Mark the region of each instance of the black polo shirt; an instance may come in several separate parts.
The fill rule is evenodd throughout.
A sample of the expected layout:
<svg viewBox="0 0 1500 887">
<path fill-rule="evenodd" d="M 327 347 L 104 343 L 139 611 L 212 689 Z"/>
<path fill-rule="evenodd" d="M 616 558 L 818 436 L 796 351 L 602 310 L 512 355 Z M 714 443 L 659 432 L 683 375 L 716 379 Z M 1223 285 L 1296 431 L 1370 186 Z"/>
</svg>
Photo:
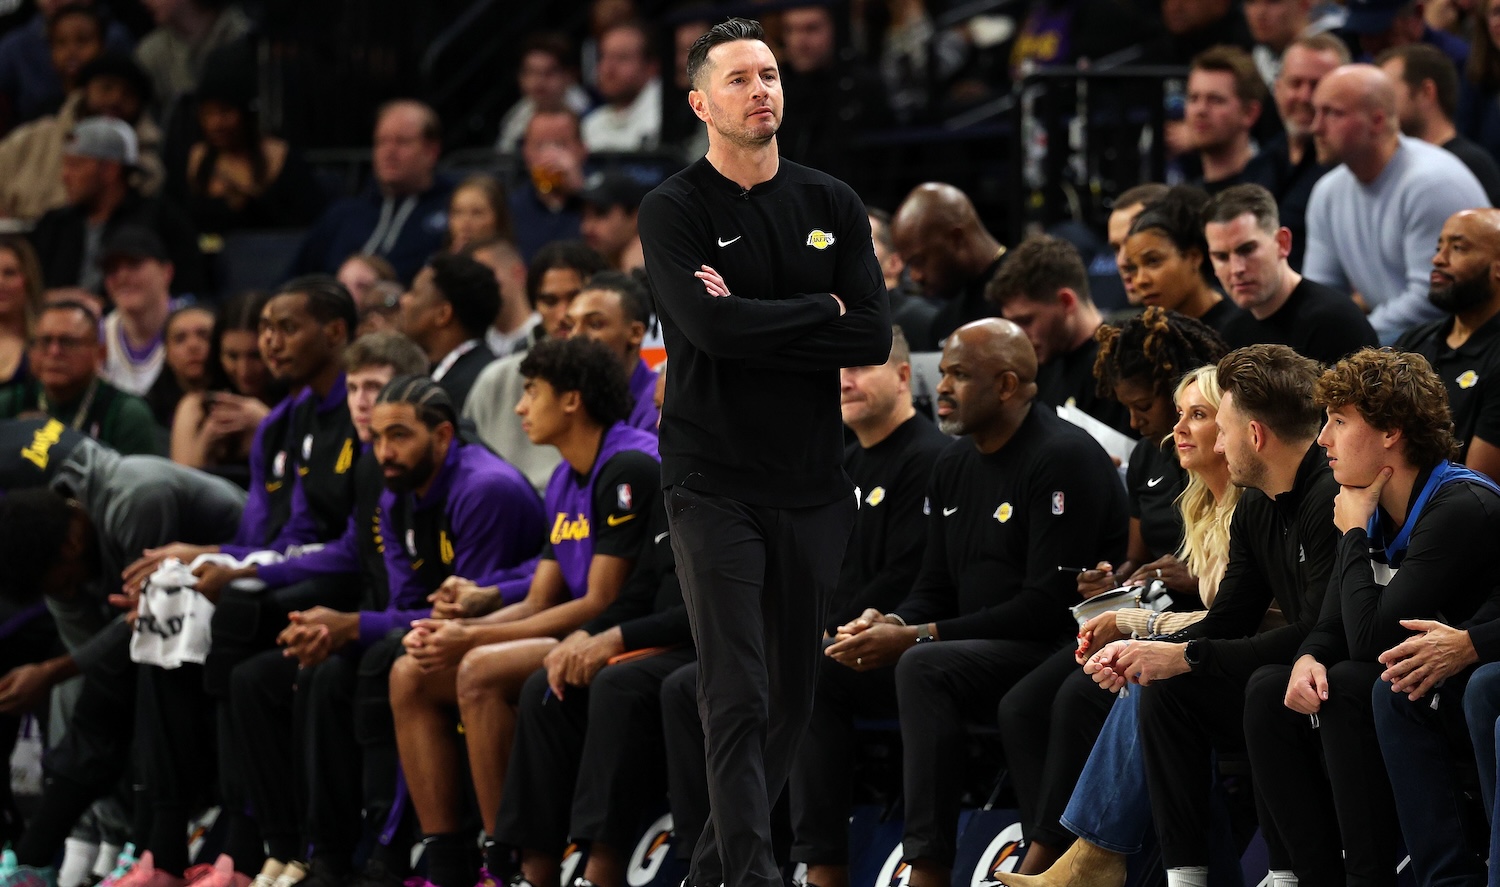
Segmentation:
<svg viewBox="0 0 1500 887">
<path fill-rule="evenodd" d="M 1455 435 L 1460 444 L 1459 462 L 1465 460 L 1469 442 L 1476 437 L 1500 446 L 1500 313 L 1475 330 L 1467 340 L 1457 348 L 1450 348 L 1446 340 L 1455 320 L 1451 316 L 1410 330 L 1396 342 L 1397 350 L 1419 353 L 1426 358 L 1443 381 L 1447 391 L 1455 428 Z"/>
</svg>

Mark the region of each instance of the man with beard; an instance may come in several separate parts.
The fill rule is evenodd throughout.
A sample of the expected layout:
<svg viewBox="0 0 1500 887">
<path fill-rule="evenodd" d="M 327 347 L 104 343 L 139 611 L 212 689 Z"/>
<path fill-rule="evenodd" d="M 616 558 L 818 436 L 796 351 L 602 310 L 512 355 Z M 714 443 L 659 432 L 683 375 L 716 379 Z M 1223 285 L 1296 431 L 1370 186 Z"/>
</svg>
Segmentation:
<svg viewBox="0 0 1500 887">
<path fill-rule="evenodd" d="M 1091 437 L 1036 400 L 1036 357 L 1024 331 L 1008 320 L 986 319 L 959 327 L 945 345 L 936 392 L 940 429 L 961 437 L 938 454 L 926 498 L 928 533 L 922 568 L 909 595 L 889 613 L 871 608 L 837 629 L 824 670 L 844 668 L 863 673 L 847 694 L 816 697 L 813 723 L 799 760 L 824 759 L 846 748 L 851 719 L 858 714 L 900 718 L 904 761 L 905 826 L 903 859 L 911 866 L 911 887 L 948 885 L 954 858 L 966 723 L 992 723 L 999 700 L 1014 682 L 1071 640 L 1077 628 L 1066 607 L 1078 601 L 1074 577 L 1057 567 L 1123 555 L 1128 521 L 1125 495 L 1112 463 Z M 809 780 L 794 786 L 796 853 L 801 860 L 825 870 L 845 863 L 849 796 L 835 772 L 798 767 Z"/>
<path fill-rule="evenodd" d="M 932 320 L 931 337 L 940 343 L 960 325 L 996 314 L 998 309 L 985 299 L 985 289 L 1006 256 L 1006 249 L 985 227 L 971 201 L 962 191 L 946 183 L 928 182 L 916 187 L 899 206 L 890 226 L 895 247 L 905 264 L 910 280 L 921 288 L 924 295 L 943 303 Z"/>
<path fill-rule="evenodd" d="M 646 196 L 639 215 L 639 230 L 671 364 L 661 425 L 661 484 L 666 492 L 671 539 L 698 649 L 712 819 L 700 837 L 688 883 L 705 885 L 729 880 L 731 887 L 776 887 L 782 883 L 771 849 L 770 808 L 783 787 L 810 712 L 823 624 L 856 512 L 852 484 L 840 469 L 843 445 L 836 382 L 840 368 L 888 360 L 891 336 L 888 302 L 863 203 L 845 183 L 781 157 L 776 136 L 784 110 L 778 63 L 758 22 L 735 18 L 717 24 L 694 43 L 687 56 L 690 107 L 706 127 L 708 153 Z"/>
<path fill-rule="evenodd" d="M 1444 223 L 1433 258 L 1429 302 L 1450 316 L 1411 330 L 1396 343 L 1396 349 L 1423 355 L 1446 384 L 1459 450 L 1456 460 L 1493 478 L 1500 477 L 1500 318 L 1500 210 L 1483 208 L 1457 212 Z"/>
</svg>

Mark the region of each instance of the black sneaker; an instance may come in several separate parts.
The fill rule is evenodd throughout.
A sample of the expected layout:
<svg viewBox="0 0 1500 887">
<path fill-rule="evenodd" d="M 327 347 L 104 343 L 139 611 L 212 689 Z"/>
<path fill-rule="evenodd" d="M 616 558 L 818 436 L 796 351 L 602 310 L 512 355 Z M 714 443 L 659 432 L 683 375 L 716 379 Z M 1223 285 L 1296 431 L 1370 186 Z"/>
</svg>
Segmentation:
<svg viewBox="0 0 1500 887">
<path fill-rule="evenodd" d="M 344 882 L 344 887 L 403 887 L 403 877 L 380 861 L 372 858 L 365 865 L 362 870 Z"/>
</svg>

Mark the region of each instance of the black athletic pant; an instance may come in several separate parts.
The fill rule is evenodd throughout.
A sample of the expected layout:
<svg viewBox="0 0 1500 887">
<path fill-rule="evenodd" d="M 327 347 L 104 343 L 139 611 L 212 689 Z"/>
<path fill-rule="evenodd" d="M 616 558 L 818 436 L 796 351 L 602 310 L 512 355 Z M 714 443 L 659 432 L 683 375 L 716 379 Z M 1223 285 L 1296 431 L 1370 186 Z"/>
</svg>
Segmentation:
<svg viewBox="0 0 1500 887">
<path fill-rule="evenodd" d="M 699 706 L 706 744 L 710 819 L 697 843 L 688 879 L 693 886 L 726 883 L 731 887 L 779 887 L 783 883 L 774 861 L 770 823 L 772 803 L 780 796 L 811 713 L 822 631 L 857 507 L 849 495 L 822 506 L 784 509 L 752 505 L 675 486 L 665 492 L 671 540 L 699 657 Z"/>
<path fill-rule="evenodd" d="M 305 807 L 305 776 L 300 756 L 296 752 L 301 729 L 293 717 L 294 686 L 298 673 L 297 660 L 285 657 L 280 648 L 258 652 L 233 668 L 229 676 L 231 722 L 235 733 L 224 740 L 241 755 L 246 791 L 269 856 L 284 861 L 303 857 L 303 811 Z"/>
<path fill-rule="evenodd" d="M 663 679 L 695 657 L 690 647 L 604 667 L 588 687 L 568 687 L 561 701 L 547 693 L 546 669 L 534 671 L 523 687 L 506 785 L 499 811 L 494 839 L 510 846 L 560 856 L 570 836 L 580 842 L 598 842 L 623 851 L 631 845 L 644 810 L 665 794 L 665 753 L 662 742 L 660 691 Z"/>
<path fill-rule="evenodd" d="M 306 731 L 310 792 L 308 818 L 308 839 L 317 846 L 355 847 L 360 837 L 360 816 L 375 829 L 385 828 L 395 802 L 399 760 L 393 716 L 389 701 L 389 675 L 392 665 L 404 652 L 401 629 L 366 648 L 356 659 L 334 657 L 314 668 L 305 693 L 298 694 L 299 720 Z M 393 843 L 394 852 L 379 857 L 395 871 L 405 871 L 408 864 L 406 848 Z"/>
<path fill-rule="evenodd" d="M 1245 686 L 1239 679 L 1189 673 L 1143 687 L 1132 687 L 1131 692 L 1140 694 L 1139 730 L 1156 831 L 1160 841 L 1164 867 L 1209 866 L 1213 786 L 1217 777 L 1214 767 L 1214 751 L 1241 751 L 1244 747 Z M 1271 847 L 1271 868 L 1279 868 L 1277 847 Z"/>
<path fill-rule="evenodd" d="M 139 666 L 136 732 L 151 812 L 151 826 L 145 849 L 152 850 L 158 869 L 180 876 L 189 863 L 186 842 L 186 827 L 190 811 L 210 801 L 218 762 L 217 728 L 219 704 L 203 691 L 203 666 L 186 664 L 174 669 Z"/>
<path fill-rule="evenodd" d="M 954 640 L 919 644 L 903 653 L 894 670 L 903 746 L 903 778 L 905 801 L 904 861 L 923 859 L 950 868 L 954 861 L 968 724 L 991 724 L 998 704 L 1005 693 L 1056 650 L 1056 643 L 1015 640 Z"/>
<path fill-rule="evenodd" d="M 795 761 L 788 787 L 794 838 L 791 860 L 816 865 L 847 865 L 849 846 L 849 820 L 854 772 L 855 722 L 856 717 L 896 718 L 897 704 L 894 666 L 861 673 L 829 659 L 822 664 L 814 706 L 807 733 Z"/>
<path fill-rule="evenodd" d="M 998 708 L 998 723 L 1002 739 L 1007 770 L 1018 799 L 1026 838 L 1059 851 L 1071 844 L 1075 837 L 1059 822 L 1116 697 L 1096 684 L 1074 659 L 1076 646 L 1071 642 L 1022 679 L 1002 699 Z"/>
<path fill-rule="evenodd" d="M 1245 737 L 1261 807 L 1261 827 L 1268 835 L 1273 832 L 1289 854 L 1291 868 L 1303 887 L 1326 885 L 1395 885 L 1400 833 L 1395 804 L 1374 726 L 1371 693 L 1384 667 L 1380 664 L 1345 661 L 1328 668 L 1328 698 L 1321 706 L 1316 730 L 1310 717 L 1285 708 L 1284 701 L 1291 672 L 1290 666 L 1264 666 L 1253 674 L 1246 689 Z"/>
</svg>

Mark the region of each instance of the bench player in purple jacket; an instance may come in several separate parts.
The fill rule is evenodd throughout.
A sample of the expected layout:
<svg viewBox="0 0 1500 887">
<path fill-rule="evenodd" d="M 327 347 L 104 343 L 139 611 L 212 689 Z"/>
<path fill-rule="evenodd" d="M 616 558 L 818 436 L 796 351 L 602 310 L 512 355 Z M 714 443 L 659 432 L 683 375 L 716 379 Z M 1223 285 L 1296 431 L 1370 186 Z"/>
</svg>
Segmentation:
<svg viewBox="0 0 1500 887">
<path fill-rule="evenodd" d="M 526 599 L 479 619 L 417 620 L 405 641 L 408 654 L 391 669 L 390 688 L 401 760 L 426 843 L 428 878 L 441 887 L 464 887 L 475 882 L 472 835 L 462 833 L 460 748 L 454 736 L 455 707 L 463 722 L 477 801 L 487 835 L 493 835 L 512 741 L 520 688 L 560 639 L 599 615 L 616 597 L 634 568 L 654 508 L 660 507 L 656 436 L 625 424 L 632 407 L 626 375 L 617 356 L 606 346 L 579 337 L 538 343 L 520 366 L 527 385 L 516 409 L 532 442 L 555 446 L 564 458 L 548 483 L 545 499 L 548 540 Z"/>
</svg>

